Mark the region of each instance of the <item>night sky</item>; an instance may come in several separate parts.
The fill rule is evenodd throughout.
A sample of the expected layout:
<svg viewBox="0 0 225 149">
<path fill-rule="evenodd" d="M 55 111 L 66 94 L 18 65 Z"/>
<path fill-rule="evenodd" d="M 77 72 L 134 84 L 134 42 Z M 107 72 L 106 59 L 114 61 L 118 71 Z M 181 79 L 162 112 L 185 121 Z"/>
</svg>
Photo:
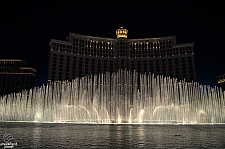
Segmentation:
<svg viewBox="0 0 225 149">
<path fill-rule="evenodd" d="M 196 69 L 197 81 L 205 85 L 217 86 L 216 77 L 225 73 L 224 42 L 225 44 L 225 11 L 223 1 L 200 2 L 192 1 L 185 2 L 183 1 L 159 1 L 155 2 L 151 1 L 135 1 L 127 3 L 119 1 L 75 1 L 47 1 L 13 1 L 1 3 L 0 16 L 1 16 L 0 31 L 0 59 L 24 59 L 28 66 L 34 67 L 37 71 L 35 86 L 39 86 L 46 83 L 47 79 L 49 45 L 50 39 L 66 40 L 66 36 L 71 32 L 91 36 L 116 38 L 115 30 L 122 26 L 129 30 L 128 38 L 151 38 L 169 36 L 176 36 L 177 44 L 190 43 L 194 42 L 195 61 Z"/>
</svg>

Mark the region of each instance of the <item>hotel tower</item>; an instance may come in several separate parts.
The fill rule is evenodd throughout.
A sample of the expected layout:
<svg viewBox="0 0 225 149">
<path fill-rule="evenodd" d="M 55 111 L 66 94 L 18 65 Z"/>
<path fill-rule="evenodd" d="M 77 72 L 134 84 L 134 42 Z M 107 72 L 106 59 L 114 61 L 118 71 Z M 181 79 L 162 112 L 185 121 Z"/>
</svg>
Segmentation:
<svg viewBox="0 0 225 149">
<path fill-rule="evenodd" d="M 187 82 L 196 81 L 195 66 L 194 60 L 193 43 L 176 44 L 176 36 L 171 36 L 155 38 L 128 39 L 128 30 L 122 27 L 116 30 L 116 38 L 107 38 L 82 35 L 73 33 L 69 33 L 68 40 L 66 41 L 51 39 L 50 44 L 48 78 L 49 81 L 67 80 L 71 80 L 77 77 L 81 77 L 86 75 L 103 73 L 106 72 L 114 72 L 121 69 L 134 70 L 140 73 L 153 73 L 157 75 L 169 76 L 181 80 L 185 79 Z"/>
</svg>

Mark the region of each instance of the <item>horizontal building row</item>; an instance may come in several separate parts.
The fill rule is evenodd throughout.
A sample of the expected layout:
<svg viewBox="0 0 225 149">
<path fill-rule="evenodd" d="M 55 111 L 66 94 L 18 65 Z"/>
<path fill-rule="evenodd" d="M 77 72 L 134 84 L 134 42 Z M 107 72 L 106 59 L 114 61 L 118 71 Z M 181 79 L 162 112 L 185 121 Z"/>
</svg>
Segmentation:
<svg viewBox="0 0 225 149">
<path fill-rule="evenodd" d="M 50 43 L 51 50 L 55 51 L 87 56 L 103 57 L 114 58 L 118 57 L 137 58 L 163 57 L 171 56 L 180 55 L 194 54 L 193 49 L 193 43 L 176 45 L 175 42 L 175 36 L 154 39 L 158 41 L 153 41 L 151 42 L 149 41 L 153 39 L 145 39 L 136 41 L 135 39 L 116 40 L 116 39 L 112 40 L 108 39 L 110 41 L 98 41 L 93 40 L 93 37 L 86 36 L 86 38 L 91 38 L 89 39 L 85 39 L 85 36 L 80 35 L 76 34 L 69 34 L 77 37 L 72 37 L 74 42 L 68 42 L 52 39 Z"/>
</svg>

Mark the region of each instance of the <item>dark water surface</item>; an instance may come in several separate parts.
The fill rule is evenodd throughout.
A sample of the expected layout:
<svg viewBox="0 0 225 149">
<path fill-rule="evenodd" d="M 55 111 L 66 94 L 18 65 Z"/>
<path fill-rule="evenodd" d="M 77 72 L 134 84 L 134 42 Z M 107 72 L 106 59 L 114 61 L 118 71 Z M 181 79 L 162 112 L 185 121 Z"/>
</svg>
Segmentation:
<svg viewBox="0 0 225 149">
<path fill-rule="evenodd" d="M 68 149 L 77 148 L 161 148 L 214 148 L 212 149 L 218 148 L 220 149 L 225 148 L 225 125 L 102 125 L 62 124 L 56 124 L 18 123 L 0 123 L 0 135 L 3 136 L 10 133 L 14 139 L 12 142 L 16 142 L 18 144 L 13 148 L 70 148 Z M 4 143 L 4 139 L 0 139 L 0 143 Z"/>
</svg>

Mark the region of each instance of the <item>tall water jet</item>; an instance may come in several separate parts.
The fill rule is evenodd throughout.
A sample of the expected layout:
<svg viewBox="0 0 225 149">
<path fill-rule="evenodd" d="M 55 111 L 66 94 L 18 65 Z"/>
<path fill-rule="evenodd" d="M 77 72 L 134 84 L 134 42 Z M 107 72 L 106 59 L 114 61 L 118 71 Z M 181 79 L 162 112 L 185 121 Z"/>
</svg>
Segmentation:
<svg viewBox="0 0 225 149">
<path fill-rule="evenodd" d="M 121 70 L 115 73 L 104 73 L 99 75 L 77 78 L 71 82 L 66 81 L 58 82 L 53 82 L 39 88 L 35 88 L 28 91 L 25 90 L 20 93 L 0 97 L 0 121 L 45 122 L 59 122 L 82 123 L 138 123 L 161 124 L 220 124 L 225 123 L 225 99 L 224 92 L 218 88 L 214 88 L 196 83 L 188 83 L 184 81 L 179 81 L 167 77 L 159 76 L 155 76 L 151 74 L 137 74 L 139 73 L 123 70 Z"/>
</svg>

